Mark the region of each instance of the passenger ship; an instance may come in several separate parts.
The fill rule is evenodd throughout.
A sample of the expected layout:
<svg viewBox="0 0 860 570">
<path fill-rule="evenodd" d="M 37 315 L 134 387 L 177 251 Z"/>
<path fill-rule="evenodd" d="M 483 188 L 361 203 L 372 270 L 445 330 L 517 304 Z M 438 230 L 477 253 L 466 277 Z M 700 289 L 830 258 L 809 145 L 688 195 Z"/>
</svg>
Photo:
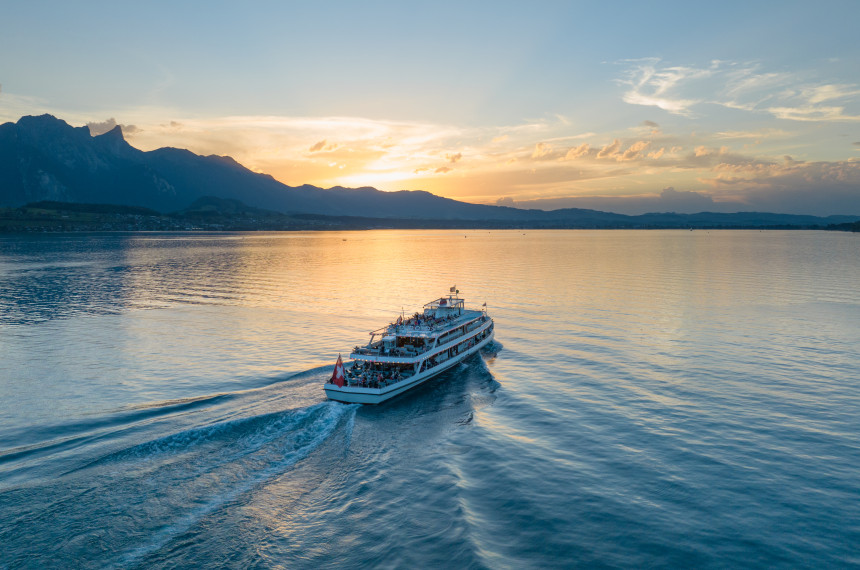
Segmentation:
<svg viewBox="0 0 860 570">
<path fill-rule="evenodd" d="M 423 312 L 407 318 L 402 315 L 395 322 L 370 333 L 370 342 L 365 346 L 356 346 L 349 357 L 353 362 L 345 366 L 339 356 L 332 378 L 323 386 L 327 396 L 331 400 L 349 403 L 378 404 L 417 386 L 462 361 L 492 341 L 494 334 L 494 322 L 487 312 L 485 302 L 481 309 L 467 309 L 456 288 L 452 287 L 449 295 L 425 304 Z"/>
</svg>

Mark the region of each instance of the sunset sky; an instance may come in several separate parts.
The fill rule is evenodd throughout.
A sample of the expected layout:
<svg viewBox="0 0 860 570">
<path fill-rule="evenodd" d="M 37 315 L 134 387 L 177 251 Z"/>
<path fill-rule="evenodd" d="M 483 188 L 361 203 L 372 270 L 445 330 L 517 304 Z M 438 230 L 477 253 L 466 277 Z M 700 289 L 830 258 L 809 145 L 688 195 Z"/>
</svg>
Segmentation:
<svg viewBox="0 0 860 570">
<path fill-rule="evenodd" d="M 48 2 L 4 3 L 0 49 L 0 123 L 46 112 L 99 133 L 121 123 L 128 141 L 137 148 L 182 147 L 201 154 L 230 155 L 250 169 L 268 173 L 288 185 L 373 186 L 383 190 L 420 189 L 464 201 L 545 208 L 581 207 L 628 213 L 756 210 L 818 214 L 860 214 L 860 2 L 722 2 L 718 3 L 474 2 Z"/>
</svg>

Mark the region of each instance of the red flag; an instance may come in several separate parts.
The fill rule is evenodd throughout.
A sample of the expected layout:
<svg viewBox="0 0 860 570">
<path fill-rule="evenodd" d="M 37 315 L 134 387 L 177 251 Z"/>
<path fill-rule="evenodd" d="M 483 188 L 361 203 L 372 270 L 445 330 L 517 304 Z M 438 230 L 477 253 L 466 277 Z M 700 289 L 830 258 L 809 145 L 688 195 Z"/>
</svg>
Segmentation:
<svg viewBox="0 0 860 570">
<path fill-rule="evenodd" d="M 339 387 L 343 387 L 345 380 L 344 367 L 342 361 L 340 353 L 334 368 L 333 374 L 329 383 L 337 385 Z"/>
</svg>

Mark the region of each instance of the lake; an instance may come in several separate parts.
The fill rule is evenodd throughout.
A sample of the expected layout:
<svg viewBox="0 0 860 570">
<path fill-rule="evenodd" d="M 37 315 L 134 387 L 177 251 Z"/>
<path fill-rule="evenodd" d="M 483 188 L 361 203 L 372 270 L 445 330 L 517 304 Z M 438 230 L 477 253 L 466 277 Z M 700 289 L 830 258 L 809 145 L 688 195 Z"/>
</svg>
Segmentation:
<svg viewBox="0 0 860 570">
<path fill-rule="evenodd" d="M 0 236 L 0 568 L 350 567 L 555 568 L 860 566 L 860 242 L 854 233 L 802 231 L 378 231 L 363 232 L 66 234 Z M 326 401 L 322 387 L 337 357 L 369 339 L 368 333 L 442 295 L 454 284 L 473 308 L 486 303 L 497 329 L 492 348 L 387 404 L 363 407 Z"/>
</svg>

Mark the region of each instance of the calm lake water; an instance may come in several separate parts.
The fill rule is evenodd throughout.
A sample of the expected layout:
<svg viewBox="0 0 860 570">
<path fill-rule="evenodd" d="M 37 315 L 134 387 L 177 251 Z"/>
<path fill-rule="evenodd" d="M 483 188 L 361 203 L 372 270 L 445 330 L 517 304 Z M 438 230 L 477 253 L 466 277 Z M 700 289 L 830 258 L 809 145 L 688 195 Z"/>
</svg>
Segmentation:
<svg viewBox="0 0 860 570">
<path fill-rule="evenodd" d="M 174 568 L 215 566 L 267 568 L 371 567 L 412 568 L 859 567 L 860 553 L 860 243 L 857 235 L 832 232 L 676 231 L 370 231 L 336 233 L 61 235 L 0 237 L 0 568 Z M 486 303 L 496 322 L 496 345 L 417 390 L 376 408 L 326 402 L 321 387 L 337 357 L 404 311 L 411 314 L 455 284 L 472 307 Z"/>
</svg>

